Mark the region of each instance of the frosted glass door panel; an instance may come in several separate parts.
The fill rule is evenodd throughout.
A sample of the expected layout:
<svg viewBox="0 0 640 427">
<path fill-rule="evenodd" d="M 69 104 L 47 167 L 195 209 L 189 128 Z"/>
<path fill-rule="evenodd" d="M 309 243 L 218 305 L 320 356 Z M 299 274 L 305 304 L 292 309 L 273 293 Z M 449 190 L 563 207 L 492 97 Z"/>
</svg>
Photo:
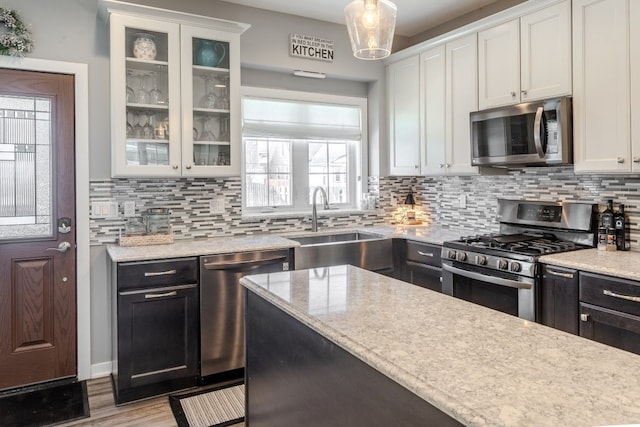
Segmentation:
<svg viewBox="0 0 640 427">
<path fill-rule="evenodd" d="M 0 95 L 0 240 L 25 238 L 48 237 L 52 235 L 52 202 L 51 147 L 52 141 L 51 100 L 46 98 L 22 97 Z"/>
</svg>

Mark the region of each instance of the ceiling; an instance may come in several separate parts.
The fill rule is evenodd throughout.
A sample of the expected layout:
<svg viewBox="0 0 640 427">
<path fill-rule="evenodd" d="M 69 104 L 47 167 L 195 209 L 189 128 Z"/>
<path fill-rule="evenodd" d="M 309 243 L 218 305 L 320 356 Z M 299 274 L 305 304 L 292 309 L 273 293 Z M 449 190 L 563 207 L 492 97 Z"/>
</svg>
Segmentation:
<svg viewBox="0 0 640 427">
<path fill-rule="evenodd" d="M 397 5 L 396 34 L 402 36 L 411 37 L 451 20 L 502 0 L 391 0 Z M 344 24 L 343 9 L 351 0 L 223 0 L 227 2 L 320 20 Z"/>
</svg>

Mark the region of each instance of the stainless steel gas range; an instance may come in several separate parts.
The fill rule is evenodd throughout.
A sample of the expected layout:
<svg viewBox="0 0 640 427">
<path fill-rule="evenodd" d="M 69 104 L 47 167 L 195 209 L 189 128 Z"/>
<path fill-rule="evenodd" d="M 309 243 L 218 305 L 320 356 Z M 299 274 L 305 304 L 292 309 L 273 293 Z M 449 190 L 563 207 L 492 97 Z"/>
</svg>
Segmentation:
<svg viewBox="0 0 640 427">
<path fill-rule="evenodd" d="M 540 318 L 539 295 L 541 268 L 537 258 L 541 255 L 595 247 L 597 231 L 597 204 L 505 200 L 502 199 L 498 201 L 498 218 L 500 222 L 500 232 L 496 234 L 480 235 L 444 242 L 442 252 L 442 273 L 444 293 L 528 320 L 535 321 Z"/>
</svg>

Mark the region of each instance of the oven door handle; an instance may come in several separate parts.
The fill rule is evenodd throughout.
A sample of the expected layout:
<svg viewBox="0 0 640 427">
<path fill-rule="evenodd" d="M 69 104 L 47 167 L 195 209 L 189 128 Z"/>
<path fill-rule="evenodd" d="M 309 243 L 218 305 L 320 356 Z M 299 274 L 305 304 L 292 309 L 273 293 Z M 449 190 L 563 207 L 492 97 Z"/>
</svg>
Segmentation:
<svg viewBox="0 0 640 427">
<path fill-rule="evenodd" d="M 452 266 L 448 264 L 443 263 L 442 266 L 443 270 L 471 279 L 487 282 L 494 284 L 513 288 L 522 289 L 532 289 L 532 284 L 517 281 L 503 278 L 490 276 L 483 274 L 469 271 Z"/>
</svg>

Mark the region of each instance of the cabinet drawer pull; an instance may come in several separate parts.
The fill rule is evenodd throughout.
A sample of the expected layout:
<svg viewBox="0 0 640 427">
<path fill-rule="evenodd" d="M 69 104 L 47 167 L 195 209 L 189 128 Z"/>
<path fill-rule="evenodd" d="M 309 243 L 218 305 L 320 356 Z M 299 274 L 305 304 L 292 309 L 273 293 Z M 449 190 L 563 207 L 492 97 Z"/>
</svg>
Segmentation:
<svg viewBox="0 0 640 427">
<path fill-rule="evenodd" d="M 547 273 L 551 274 L 552 275 L 570 279 L 572 279 L 574 278 L 574 274 L 572 273 L 564 273 L 551 270 L 547 269 Z"/>
<path fill-rule="evenodd" d="M 173 269 L 171 270 L 156 272 L 145 272 L 144 275 L 146 277 L 153 277 L 158 276 L 171 275 L 176 274 L 177 270 Z"/>
<path fill-rule="evenodd" d="M 581 315 L 580 313 L 580 320 L 584 322 L 590 321 L 589 320 L 589 314 L 582 313 Z"/>
<path fill-rule="evenodd" d="M 616 298 L 634 302 L 640 302 L 640 296 L 632 296 L 620 294 L 615 293 L 609 290 L 603 290 L 603 294 L 607 296 L 610 296 Z"/>
<path fill-rule="evenodd" d="M 177 291 L 173 291 L 164 293 L 156 294 L 145 294 L 145 299 L 149 299 L 160 298 L 176 296 L 177 295 Z"/>
<path fill-rule="evenodd" d="M 428 253 L 420 251 L 417 251 L 418 254 L 424 256 L 430 257 L 434 257 L 434 254 L 432 253 Z"/>
</svg>

